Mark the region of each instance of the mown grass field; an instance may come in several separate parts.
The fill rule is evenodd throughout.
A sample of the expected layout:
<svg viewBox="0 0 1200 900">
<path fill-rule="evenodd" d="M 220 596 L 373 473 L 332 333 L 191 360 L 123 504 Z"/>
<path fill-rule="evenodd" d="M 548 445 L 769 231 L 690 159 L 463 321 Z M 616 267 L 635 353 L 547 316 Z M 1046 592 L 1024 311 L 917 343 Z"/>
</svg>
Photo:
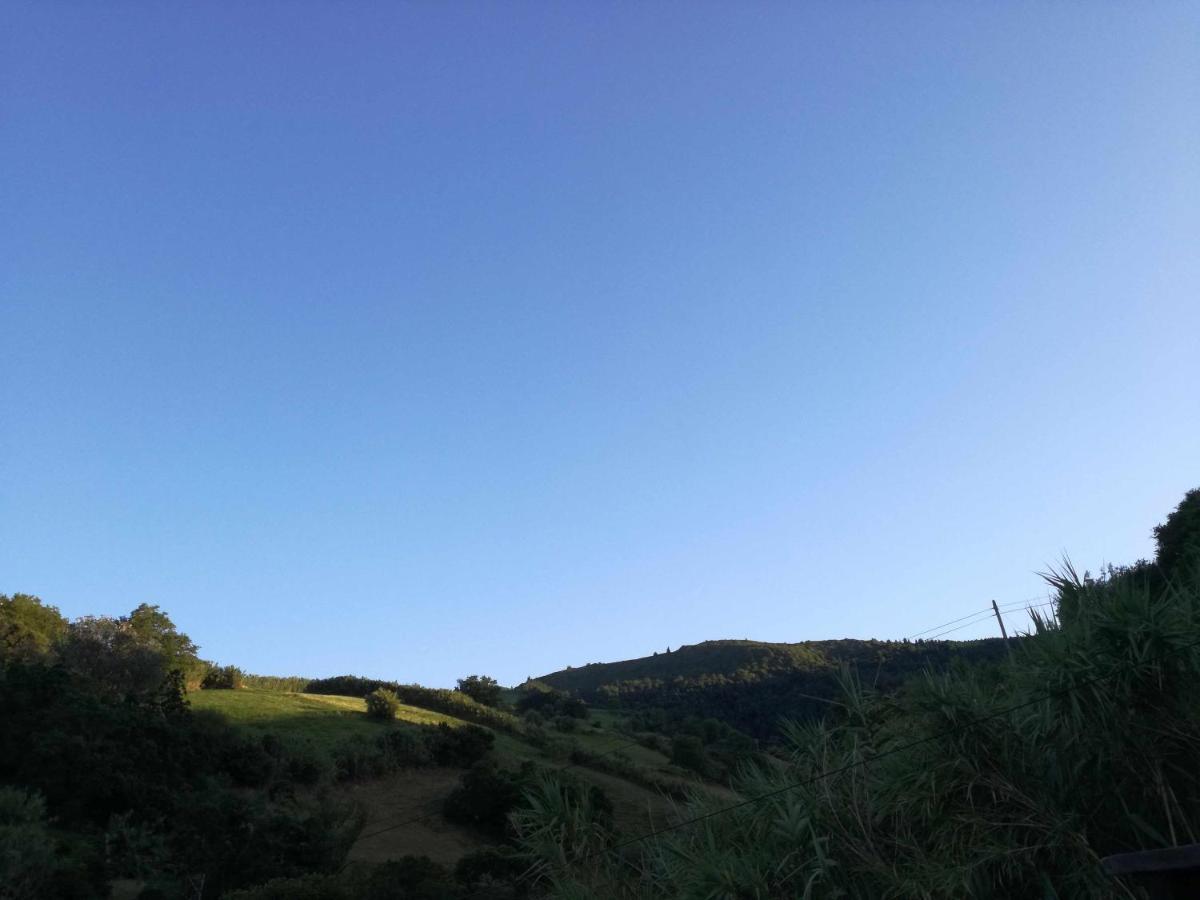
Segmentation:
<svg viewBox="0 0 1200 900">
<path fill-rule="evenodd" d="M 327 751 L 355 735 L 370 738 L 377 736 L 386 725 L 367 719 L 363 698 L 327 695 L 277 692 L 249 689 L 234 690 L 205 690 L 189 693 L 189 699 L 194 710 L 209 710 L 222 714 L 235 724 L 258 734 L 272 733 L 284 740 L 307 741 Z M 463 721 L 445 714 L 402 704 L 397 714 L 397 720 L 417 724 L 437 724 L 443 722 L 453 726 L 462 725 Z"/>
</svg>

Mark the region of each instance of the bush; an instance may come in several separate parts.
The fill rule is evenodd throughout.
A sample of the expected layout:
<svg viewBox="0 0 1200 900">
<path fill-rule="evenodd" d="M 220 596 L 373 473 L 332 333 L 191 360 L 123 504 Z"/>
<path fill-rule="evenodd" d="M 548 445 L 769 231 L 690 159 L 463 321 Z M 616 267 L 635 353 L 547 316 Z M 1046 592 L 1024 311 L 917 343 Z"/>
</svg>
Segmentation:
<svg viewBox="0 0 1200 900">
<path fill-rule="evenodd" d="M 554 718 L 553 723 L 556 730 L 563 733 L 574 733 L 577 729 L 577 720 L 567 715 L 559 715 Z"/>
<path fill-rule="evenodd" d="M 588 715 L 588 709 L 583 700 L 547 686 L 540 682 L 531 682 L 521 686 L 516 706 L 519 713 L 523 714 L 534 711 L 546 716 L 567 716 L 577 719 L 585 719 Z"/>
<path fill-rule="evenodd" d="M 336 778 L 340 781 L 350 781 L 371 779 L 381 777 L 390 771 L 388 755 L 377 741 L 373 742 L 358 735 L 339 744 L 332 752 Z"/>
<path fill-rule="evenodd" d="M 483 761 L 473 766 L 462 778 L 460 784 L 445 800 L 443 811 L 448 820 L 480 829 L 496 835 L 504 834 L 509 814 L 521 802 L 525 782 L 520 774 L 500 770 L 491 762 Z"/>
<path fill-rule="evenodd" d="M 503 690 L 496 680 L 488 676 L 472 675 L 457 681 L 457 686 L 455 690 L 468 696 L 476 702 L 489 707 L 495 707 L 500 706 Z"/>
<path fill-rule="evenodd" d="M 480 760 L 492 749 L 496 736 L 486 729 L 475 725 L 467 725 L 453 728 L 441 722 L 436 728 L 431 747 L 433 756 L 439 765 L 448 766 L 468 767 Z"/>
<path fill-rule="evenodd" d="M 247 737 L 240 737 L 230 741 L 225 745 L 222 760 L 222 770 L 229 774 L 235 784 L 244 787 L 258 787 L 268 783 L 275 769 L 276 760 L 261 740 L 257 740 Z"/>
<path fill-rule="evenodd" d="M 372 719 L 389 721 L 394 719 L 400 706 L 400 702 L 397 696 L 393 691 L 380 687 L 365 696 L 367 717 Z"/>
<path fill-rule="evenodd" d="M 541 713 L 534 709 L 529 709 L 524 712 L 521 717 L 523 723 L 527 729 L 532 728 L 540 728 L 545 725 L 546 719 Z"/>
<path fill-rule="evenodd" d="M 288 777 L 298 785 L 312 786 L 332 777 L 334 771 L 332 761 L 327 755 L 311 745 L 290 747 L 285 757 Z"/>
<path fill-rule="evenodd" d="M 200 683 L 201 689 L 209 690 L 214 689 L 241 689 L 244 685 L 244 674 L 238 667 L 231 665 L 225 666 L 214 666 L 207 671 Z"/>
<path fill-rule="evenodd" d="M 418 767 L 429 765 L 433 760 L 433 753 L 430 747 L 430 742 L 426 735 L 426 728 L 398 728 L 381 736 L 378 740 L 387 757 L 389 766 L 395 769 Z M 428 733 L 437 733 L 432 729 L 428 729 Z"/>
<path fill-rule="evenodd" d="M 671 744 L 671 760 L 672 764 L 695 772 L 701 775 L 707 774 L 710 768 L 709 762 L 700 738 L 694 735 L 683 734 L 673 737 Z"/>
</svg>

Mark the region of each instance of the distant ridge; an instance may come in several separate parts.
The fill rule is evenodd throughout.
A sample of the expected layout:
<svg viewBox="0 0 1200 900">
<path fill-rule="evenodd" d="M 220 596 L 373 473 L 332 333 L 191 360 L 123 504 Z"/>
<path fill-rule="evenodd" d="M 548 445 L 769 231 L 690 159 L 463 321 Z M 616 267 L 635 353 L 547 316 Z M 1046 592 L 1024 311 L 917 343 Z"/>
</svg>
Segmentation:
<svg viewBox="0 0 1200 900">
<path fill-rule="evenodd" d="M 926 669 L 942 669 L 953 660 L 974 661 L 998 659 L 1005 651 L 1000 637 L 968 641 L 895 641 L 848 639 L 780 643 L 745 640 L 710 640 L 633 659 L 571 667 L 541 676 L 536 681 L 576 695 L 596 705 L 632 708 L 658 707 L 684 714 L 716 717 L 762 738 L 776 733 L 781 718 L 809 718 L 823 714 L 829 698 L 837 697 L 838 681 L 844 668 L 856 673 L 863 683 L 887 690 L 898 686 L 905 678 Z"/>
</svg>

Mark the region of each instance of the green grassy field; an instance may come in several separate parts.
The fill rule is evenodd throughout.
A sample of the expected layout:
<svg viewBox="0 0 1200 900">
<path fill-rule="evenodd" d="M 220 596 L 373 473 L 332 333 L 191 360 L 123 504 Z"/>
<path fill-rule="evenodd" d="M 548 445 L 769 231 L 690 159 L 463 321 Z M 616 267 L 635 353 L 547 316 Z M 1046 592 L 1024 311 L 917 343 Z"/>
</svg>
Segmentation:
<svg viewBox="0 0 1200 900">
<path fill-rule="evenodd" d="M 278 692 L 250 689 L 197 691 L 188 695 L 194 711 L 209 710 L 220 713 L 239 726 L 259 734 L 272 733 L 285 740 L 310 741 L 317 746 L 327 750 L 353 736 L 373 737 L 389 726 L 367 719 L 363 699 L 354 697 Z M 402 704 L 396 716 L 399 721 L 417 724 L 436 724 L 444 722 L 454 727 L 465 723 L 448 715 Z"/>
</svg>

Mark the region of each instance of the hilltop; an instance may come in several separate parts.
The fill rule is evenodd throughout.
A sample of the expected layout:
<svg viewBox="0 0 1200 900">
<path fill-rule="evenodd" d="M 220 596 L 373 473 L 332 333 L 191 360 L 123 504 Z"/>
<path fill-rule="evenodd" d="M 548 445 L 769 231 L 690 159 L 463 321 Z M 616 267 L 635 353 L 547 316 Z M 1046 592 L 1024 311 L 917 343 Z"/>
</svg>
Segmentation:
<svg viewBox="0 0 1200 900">
<path fill-rule="evenodd" d="M 626 709 L 655 707 L 687 715 L 712 716 L 759 738 L 776 736 L 782 718 L 814 718 L 825 710 L 824 700 L 838 695 L 841 681 L 847 674 L 883 688 L 897 687 L 906 677 L 926 669 L 941 670 L 954 659 L 972 662 L 995 660 L 1004 655 L 1004 642 L 998 638 L 969 641 L 894 641 L 849 639 L 778 643 L 743 640 L 711 640 L 639 658 L 567 668 L 534 680 L 555 689 L 573 694 L 597 706 L 619 706 Z"/>
</svg>

